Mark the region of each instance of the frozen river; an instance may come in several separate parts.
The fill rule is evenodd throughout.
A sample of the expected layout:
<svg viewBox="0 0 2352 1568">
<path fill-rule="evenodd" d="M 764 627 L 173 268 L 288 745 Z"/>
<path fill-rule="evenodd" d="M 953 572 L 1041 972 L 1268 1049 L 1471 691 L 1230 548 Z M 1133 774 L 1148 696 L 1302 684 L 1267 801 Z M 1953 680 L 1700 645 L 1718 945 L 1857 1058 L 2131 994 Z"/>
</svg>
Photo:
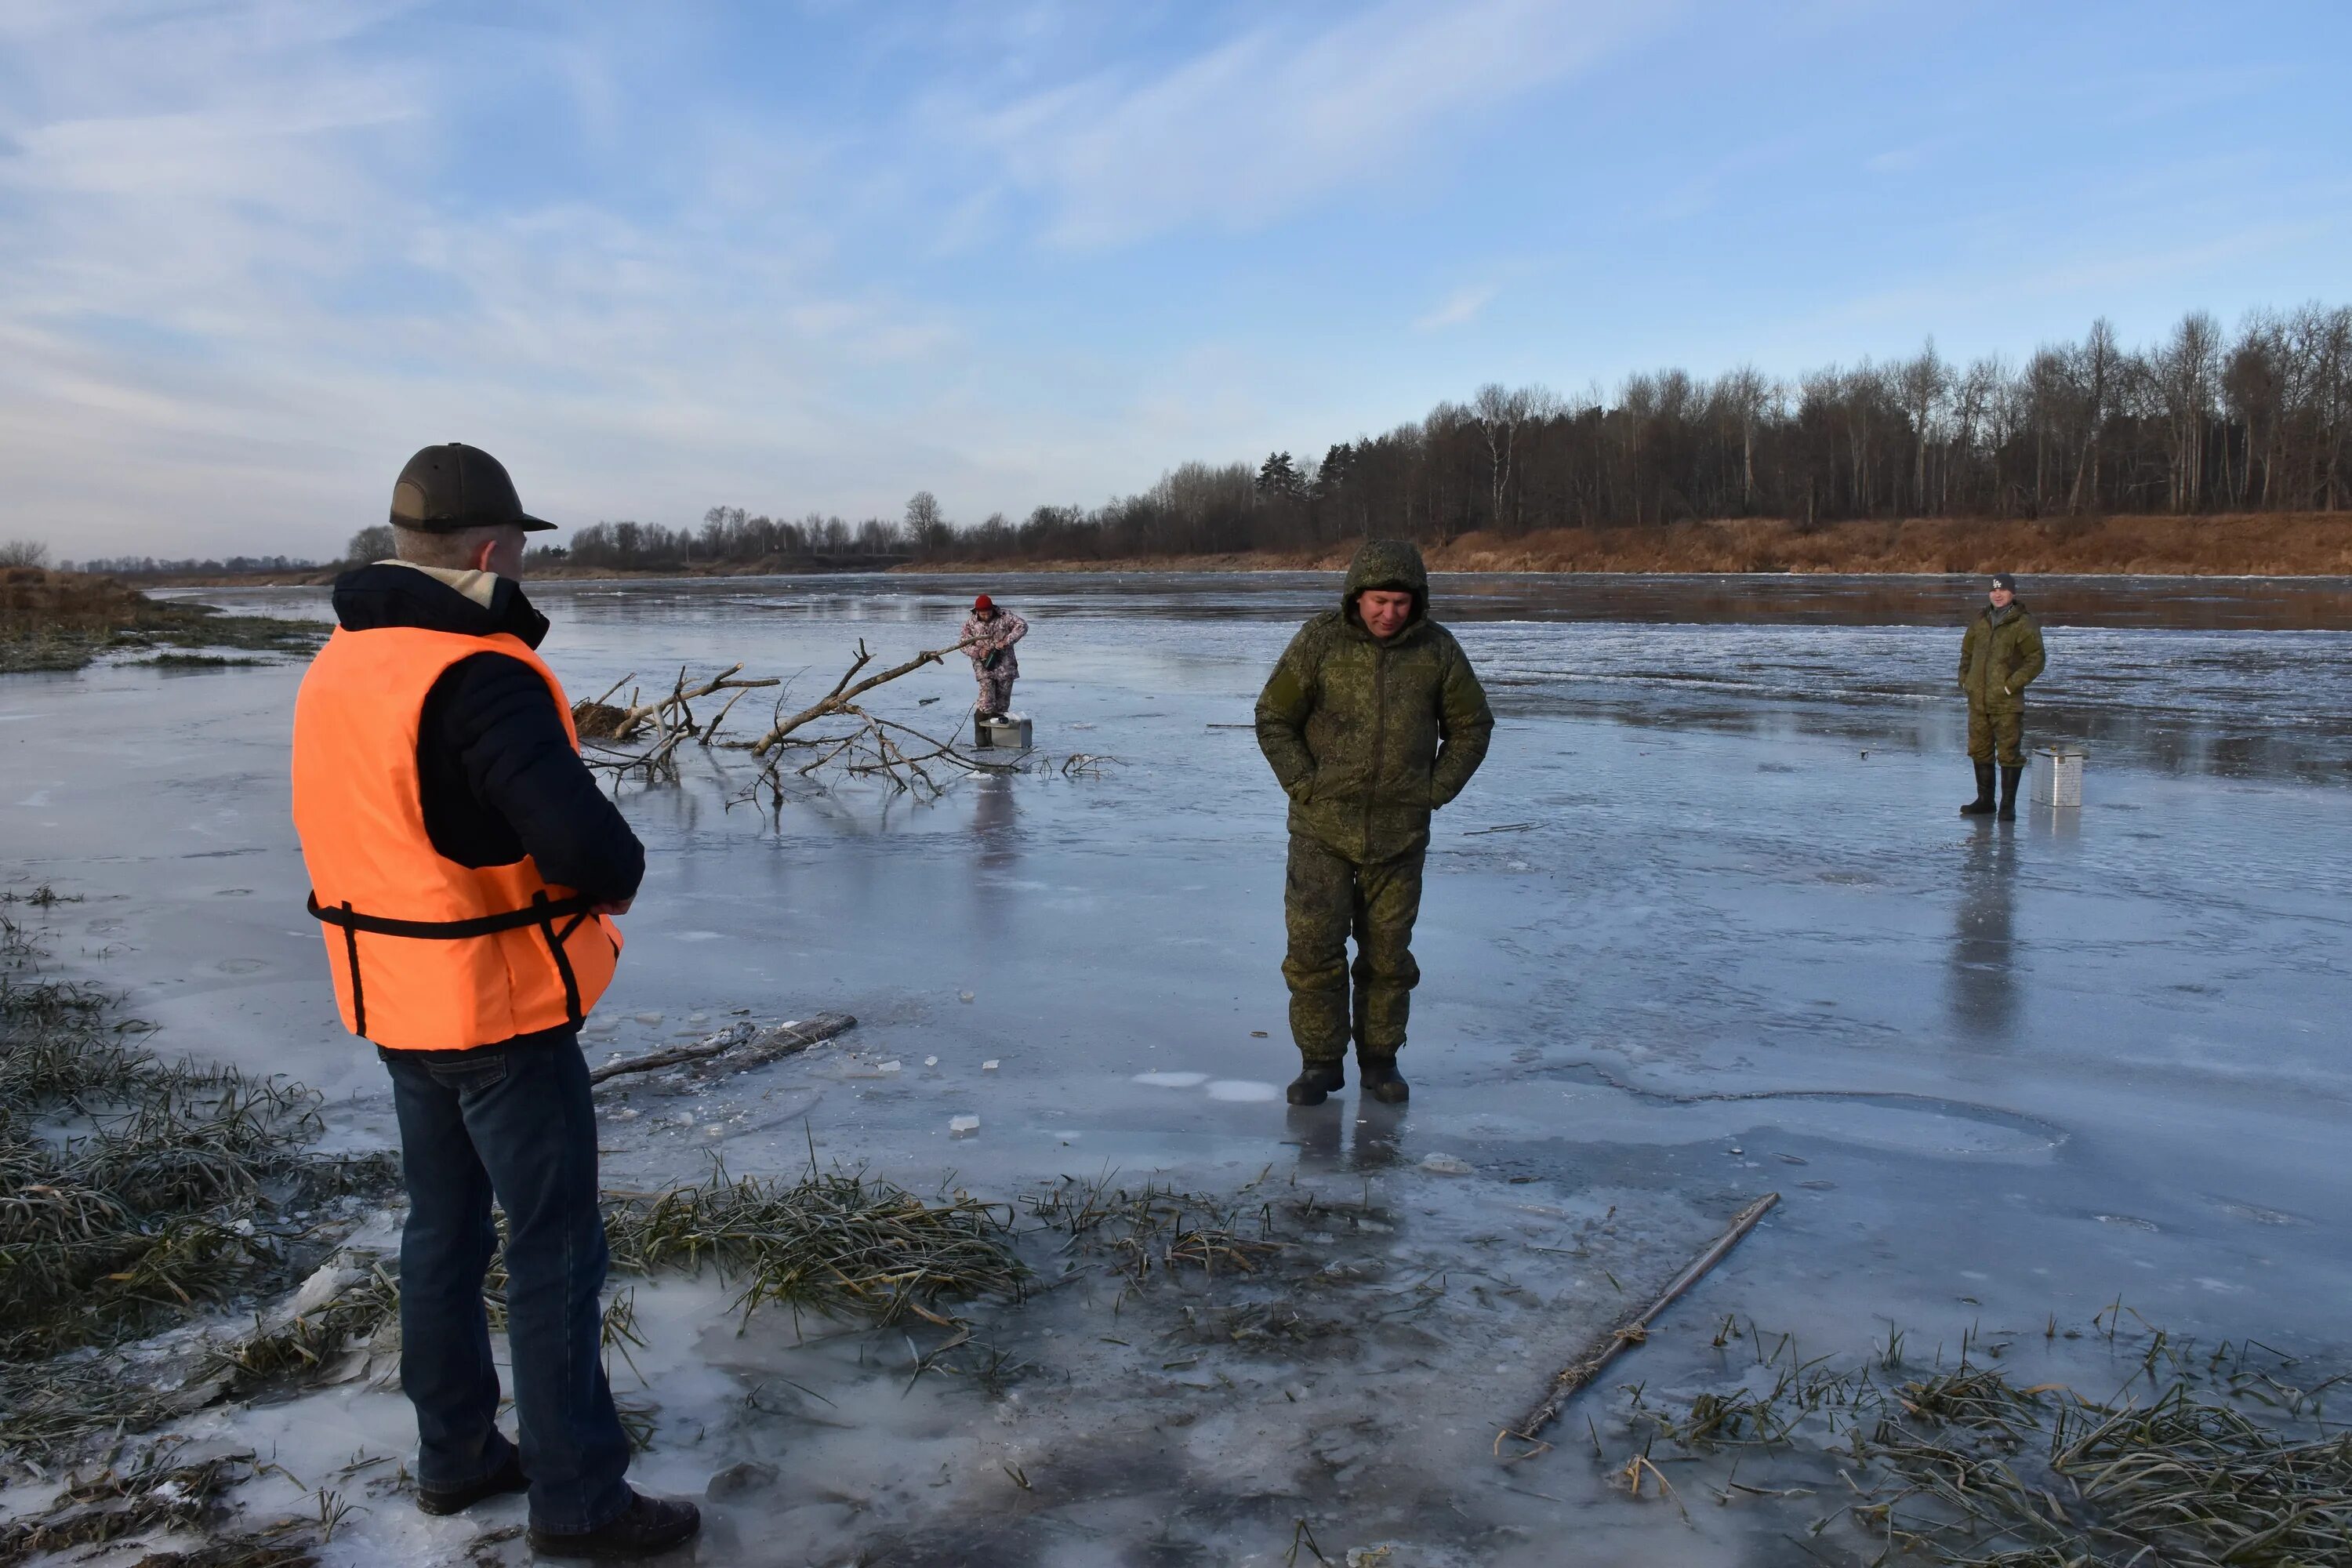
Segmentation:
<svg viewBox="0 0 2352 1568">
<path fill-rule="evenodd" d="M 1267 1372 L 1273 1415 L 1229 1402 L 1177 1423 L 1186 1369 L 1133 1397 L 1011 1417 L 971 1388 L 854 1400 L 858 1367 L 794 1371 L 835 1398 L 835 1428 L 670 1419 L 642 1467 L 649 1484 L 694 1492 L 722 1461 L 763 1453 L 789 1472 L 776 1498 L 720 1516 L 705 1561 L 844 1562 L 874 1539 L 907 1543 L 893 1562 L 1279 1562 L 1296 1514 L 1352 1544 L 1419 1542 L 1418 1562 L 1548 1563 L 1571 1520 L 1593 1562 L 1802 1562 L 1733 1519 L 1672 1520 L 1610 1495 L 1580 1447 L 1496 1476 L 1488 1419 L 1514 1415 L 1619 1299 L 1547 1244 L 1601 1220 L 1645 1281 L 1670 1272 L 1747 1197 L 1777 1189 L 1785 1203 L 1621 1370 L 1663 1385 L 1711 1366 L 1708 1335 L 1727 1313 L 1841 1351 L 1907 1329 L 1916 1343 L 2082 1321 L 2116 1299 L 2179 1334 L 2240 1337 L 2341 1357 L 2352 1290 L 2352 583 L 2030 581 L 2050 647 L 2027 737 L 2089 747 L 2084 807 L 2000 826 L 1955 815 L 1971 788 L 1952 672 L 1972 580 L 1439 578 L 1433 605 L 1485 674 L 1500 721 L 1487 766 L 1437 826 L 1419 936 L 1408 1113 L 1289 1110 L 1281 942 L 1283 802 L 1245 725 L 1263 675 L 1297 623 L 1330 601 L 1336 578 L 1108 576 L 550 584 L 532 590 L 556 627 L 544 650 L 576 697 L 737 663 L 821 689 L 861 637 L 884 661 L 949 643 L 977 585 L 1030 618 L 1018 699 L 1044 754 L 1108 753 L 1103 776 L 971 779 L 928 805 L 851 787 L 768 809 L 730 805 L 752 772 L 740 752 L 696 755 L 681 785 L 622 790 L 651 861 L 591 1059 L 703 1032 L 739 1007 L 768 1019 L 846 1010 L 863 1022 L 835 1050 L 777 1064 L 675 1114 L 651 1092 L 613 1132 L 608 1173 L 633 1185 L 698 1173 L 715 1149 L 735 1172 L 791 1173 L 815 1150 L 929 1191 L 944 1177 L 992 1197 L 1104 1169 L 1225 1193 L 1255 1179 L 1379 1196 L 1391 1265 L 1484 1275 L 1498 1297 L 1415 1346 L 1387 1342 L 1295 1388 Z M 0 682 L 0 876 L 86 896 L 47 912 L 61 960 L 126 991 L 167 1048 L 295 1074 L 333 1096 L 333 1138 L 380 1142 L 389 1125 L 382 1068 L 337 1026 L 287 812 L 286 731 L 299 666 L 175 672 L 122 665 Z M 671 1287 L 672 1413 L 718 1410 L 784 1349 L 744 1350 L 709 1301 Z M 1053 1347 L 1096 1334 L 1074 1293 L 1022 1332 L 1047 1388 L 1137 1373 Z M 344 1422 L 343 1448 L 404 1442 L 396 1399 L 321 1394 L 269 1419 Z M 971 701 L 961 659 L 877 693 L 879 711 L 944 731 Z M 351 1538 L 355 1562 L 465 1545 L 383 1510 Z M 1037 1489 L 963 1476 L 990 1444 L 1023 1446 Z M 322 594 L 207 592 L 232 608 L 323 614 Z M 1102 1467 L 1055 1491 L 1055 1458 L 1083 1446 Z M 949 1549 L 948 1500 L 977 1533 Z"/>
</svg>

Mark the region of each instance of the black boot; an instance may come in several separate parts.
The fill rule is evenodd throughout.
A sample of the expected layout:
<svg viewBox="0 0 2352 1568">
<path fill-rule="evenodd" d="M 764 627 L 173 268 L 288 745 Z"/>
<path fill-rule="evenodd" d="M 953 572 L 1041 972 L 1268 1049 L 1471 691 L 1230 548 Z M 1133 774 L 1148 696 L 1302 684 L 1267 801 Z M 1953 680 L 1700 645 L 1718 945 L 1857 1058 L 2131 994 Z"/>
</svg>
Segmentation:
<svg viewBox="0 0 2352 1568">
<path fill-rule="evenodd" d="M 631 1502 L 617 1517 L 594 1530 L 578 1533 L 552 1533 L 532 1527 L 528 1534 L 533 1551 L 546 1556 L 610 1561 L 640 1559 L 663 1553 L 694 1537 L 700 1524 L 698 1510 L 691 1503 L 655 1498 L 633 1491 Z"/>
<path fill-rule="evenodd" d="M 2016 816 L 2015 804 L 2023 766 L 2003 764 L 2000 769 L 2000 799 L 1997 816 L 1999 821 L 2014 821 Z"/>
<path fill-rule="evenodd" d="M 1286 1089 L 1286 1100 L 1292 1105 L 1311 1106 L 1323 1103 L 1330 1093 L 1345 1087 L 1344 1063 L 1340 1061 L 1319 1062 L 1310 1060 L 1304 1063 L 1301 1073 Z"/>
<path fill-rule="evenodd" d="M 526 1491 L 530 1482 L 521 1468 L 519 1454 L 510 1451 L 503 1467 L 490 1476 L 469 1486 L 444 1491 L 420 1487 L 415 1499 L 420 1510 L 429 1515 L 444 1516 L 458 1512 L 491 1497 Z"/>
<path fill-rule="evenodd" d="M 1409 1100 L 1409 1087 L 1398 1070 L 1395 1057 L 1364 1058 L 1360 1064 L 1361 1083 L 1366 1093 L 1378 1101 L 1387 1104 L 1403 1104 Z"/>
<path fill-rule="evenodd" d="M 1994 764 L 1989 762 L 1974 763 L 1978 790 L 1977 798 L 1958 808 L 1961 815 L 1972 816 L 1991 814 L 1995 810 L 1994 791 Z"/>
</svg>

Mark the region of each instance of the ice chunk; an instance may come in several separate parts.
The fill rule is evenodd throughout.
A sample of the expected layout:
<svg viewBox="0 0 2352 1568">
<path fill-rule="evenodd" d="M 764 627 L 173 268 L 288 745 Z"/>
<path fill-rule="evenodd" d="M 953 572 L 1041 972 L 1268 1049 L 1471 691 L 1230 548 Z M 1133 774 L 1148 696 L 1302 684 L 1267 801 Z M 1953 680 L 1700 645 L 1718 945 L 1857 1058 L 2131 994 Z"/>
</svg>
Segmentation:
<svg viewBox="0 0 2352 1568">
<path fill-rule="evenodd" d="M 1133 1081 L 1149 1086 L 1179 1089 L 1197 1088 L 1210 1080 L 1206 1073 L 1177 1071 L 1150 1071 L 1134 1076 Z"/>
<path fill-rule="evenodd" d="M 973 1115 L 959 1115 L 951 1118 L 949 1124 L 951 1135 L 963 1136 L 978 1131 L 981 1124 L 979 1116 Z"/>
<path fill-rule="evenodd" d="M 1474 1170 L 1470 1163 L 1449 1153 L 1433 1152 L 1420 1162 L 1421 1168 L 1433 1173 L 1450 1175 L 1467 1175 Z"/>
<path fill-rule="evenodd" d="M 325 1306 L 351 1287 L 367 1277 L 365 1271 L 342 1260 L 331 1260 L 318 1269 L 306 1279 L 286 1310 L 288 1317 L 302 1317 Z"/>
<path fill-rule="evenodd" d="M 1206 1090 L 1208 1097 L 1216 1100 L 1234 1102 L 1263 1102 L 1274 1100 L 1279 1097 L 1279 1089 L 1271 1083 L 1251 1080 L 1227 1080 L 1210 1081 Z"/>
<path fill-rule="evenodd" d="M 984 1072 L 992 1072 L 998 1070 L 1000 1067 L 1000 1060 L 996 1058 L 990 1058 L 983 1061 L 981 1065 L 981 1070 Z"/>
<path fill-rule="evenodd" d="M 690 1025 L 700 1025 L 708 1022 L 709 1015 L 706 1012 L 698 1011 L 688 1014 L 686 1022 Z"/>
<path fill-rule="evenodd" d="M 940 1058 L 935 1055 L 925 1057 L 923 1065 L 928 1068 L 934 1068 L 938 1066 Z"/>
<path fill-rule="evenodd" d="M 901 1070 L 902 1063 L 895 1058 L 877 1064 L 875 1071 L 881 1074 L 895 1074 Z"/>
<path fill-rule="evenodd" d="M 960 993 L 959 998 L 961 1002 L 968 1004 L 975 1001 L 975 992 L 966 990 Z"/>
<path fill-rule="evenodd" d="M 660 1011 L 644 1011 L 635 1015 L 635 1021 L 649 1027 L 657 1026 L 663 1021 L 664 1016 Z"/>
</svg>

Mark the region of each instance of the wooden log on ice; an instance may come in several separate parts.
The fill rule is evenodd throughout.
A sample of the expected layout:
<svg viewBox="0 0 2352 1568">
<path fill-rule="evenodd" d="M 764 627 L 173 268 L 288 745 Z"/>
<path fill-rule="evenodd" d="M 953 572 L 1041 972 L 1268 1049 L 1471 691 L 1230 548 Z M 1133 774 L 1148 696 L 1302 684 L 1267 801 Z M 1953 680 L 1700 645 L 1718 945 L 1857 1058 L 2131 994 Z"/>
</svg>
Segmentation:
<svg viewBox="0 0 2352 1568">
<path fill-rule="evenodd" d="M 1612 1329 L 1554 1377 L 1545 1396 L 1515 1425 L 1502 1428 L 1495 1443 L 1498 1454 L 1502 1438 L 1508 1436 L 1547 1447 L 1538 1434 L 1559 1416 L 1565 1405 L 1623 1350 L 1646 1339 L 1650 1325 L 1675 1300 L 1727 1255 L 1780 1199 L 1778 1192 L 1766 1194 L 1738 1213 L 1720 1237 L 1685 1268 L 1643 1311 Z"/>
<path fill-rule="evenodd" d="M 838 1036 L 857 1024 L 854 1016 L 837 1013 L 819 1013 L 805 1020 L 796 1020 L 764 1029 L 748 1021 L 741 1022 L 692 1043 L 604 1064 L 591 1070 L 590 1080 L 593 1087 L 625 1074 L 637 1074 L 740 1052 L 729 1067 L 750 1067 L 778 1059 Z"/>
</svg>

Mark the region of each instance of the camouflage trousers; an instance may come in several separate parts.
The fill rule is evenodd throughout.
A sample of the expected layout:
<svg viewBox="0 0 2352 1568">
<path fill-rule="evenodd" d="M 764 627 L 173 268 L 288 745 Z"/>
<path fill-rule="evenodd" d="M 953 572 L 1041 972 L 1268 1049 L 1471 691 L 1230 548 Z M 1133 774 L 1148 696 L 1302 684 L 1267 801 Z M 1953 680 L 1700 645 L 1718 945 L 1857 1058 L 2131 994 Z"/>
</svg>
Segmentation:
<svg viewBox="0 0 2352 1568">
<path fill-rule="evenodd" d="M 1391 1058 L 1405 1044 L 1411 993 L 1421 976 L 1409 947 L 1422 896 L 1425 847 L 1390 860 L 1359 865 L 1304 834 L 1290 837 L 1285 893 L 1287 952 L 1282 968 L 1289 987 L 1291 1032 L 1303 1058 L 1313 1063 L 1343 1060 L 1352 1038 L 1360 1058 Z M 1347 944 L 1352 935 L 1357 950 L 1352 968 L 1352 1026 Z"/>
<path fill-rule="evenodd" d="M 1996 761 L 2004 766 L 2022 766 L 2024 760 L 2021 750 L 2022 707 L 1990 708 L 1972 700 L 1969 705 L 1968 742 L 1969 757 L 1978 763 Z"/>
<path fill-rule="evenodd" d="M 1008 712 L 1015 677 L 982 674 L 977 677 L 978 694 L 973 711 L 980 714 L 1003 714 Z"/>
</svg>

